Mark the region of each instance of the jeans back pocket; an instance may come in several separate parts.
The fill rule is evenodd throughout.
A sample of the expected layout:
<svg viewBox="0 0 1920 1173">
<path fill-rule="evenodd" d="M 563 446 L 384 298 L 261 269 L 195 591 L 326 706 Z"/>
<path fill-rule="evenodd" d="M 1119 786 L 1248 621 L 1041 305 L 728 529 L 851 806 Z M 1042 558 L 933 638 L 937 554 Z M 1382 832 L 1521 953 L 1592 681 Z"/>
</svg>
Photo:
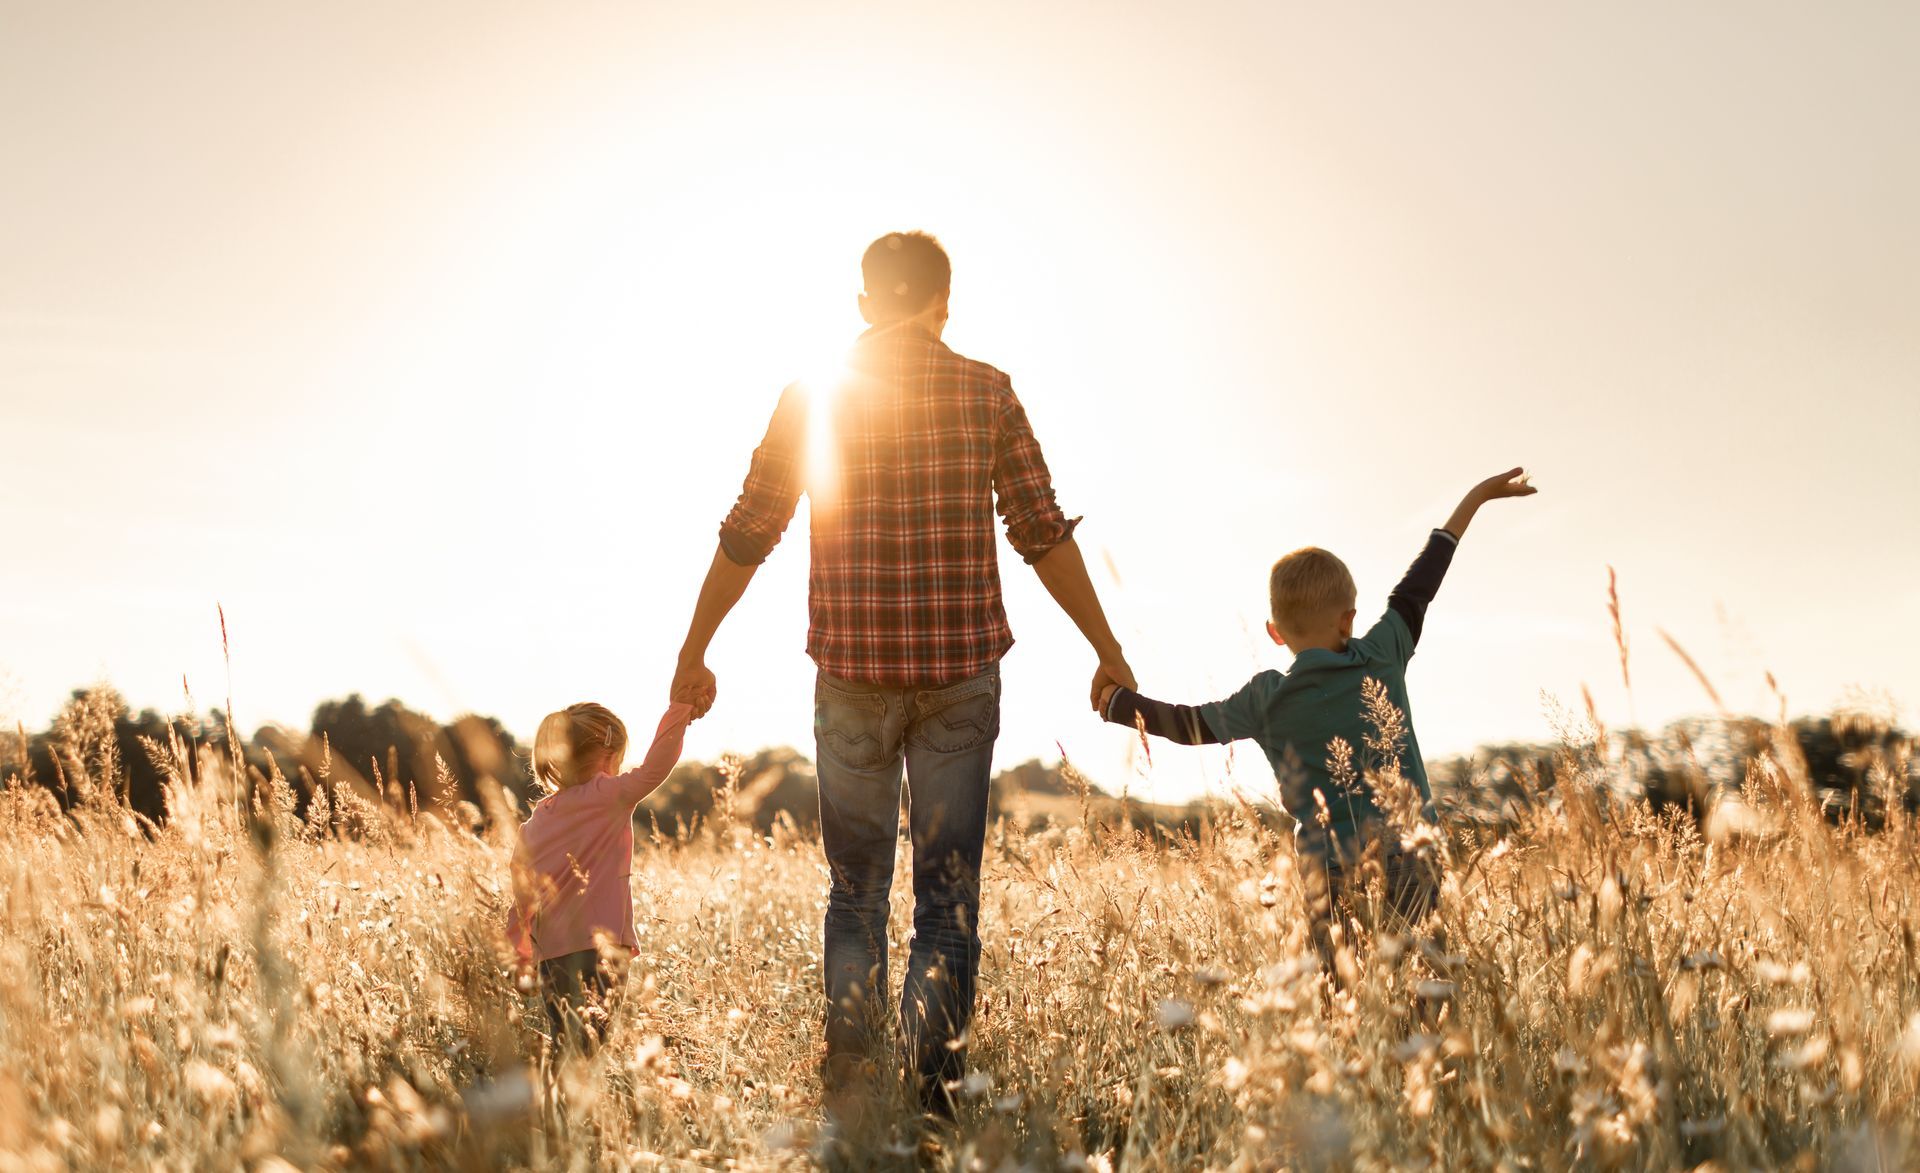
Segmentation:
<svg viewBox="0 0 1920 1173">
<path fill-rule="evenodd" d="M 915 695 L 909 738 L 916 746 L 944 753 L 958 753 L 990 744 L 998 735 L 1000 678 L 995 670 L 939 689 L 923 691 Z"/>
<path fill-rule="evenodd" d="M 841 689 L 822 680 L 816 683 L 815 730 L 820 753 L 847 768 L 863 771 L 879 769 L 898 755 L 898 746 L 889 746 L 886 731 L 886 699 L 881 695 Z"/>
</svg>

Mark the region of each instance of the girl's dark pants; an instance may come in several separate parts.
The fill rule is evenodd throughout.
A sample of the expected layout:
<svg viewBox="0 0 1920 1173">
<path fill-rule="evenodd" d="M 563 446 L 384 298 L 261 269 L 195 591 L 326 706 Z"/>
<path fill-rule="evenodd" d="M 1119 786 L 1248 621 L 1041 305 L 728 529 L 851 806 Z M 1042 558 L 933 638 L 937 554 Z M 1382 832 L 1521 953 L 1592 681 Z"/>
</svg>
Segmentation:
<svg viewBox="0 0 1920 1173">
<path fill-rule="evenodd" d="M 588 1054 L 605 1038 L 614 991 L 617 987 L 617 967 L 604 962 L 598 950 L 583 950 L 540 962 L 542 1000 L 546 1010 L 556 1047 L 564 1045 Z"/>
</svg>

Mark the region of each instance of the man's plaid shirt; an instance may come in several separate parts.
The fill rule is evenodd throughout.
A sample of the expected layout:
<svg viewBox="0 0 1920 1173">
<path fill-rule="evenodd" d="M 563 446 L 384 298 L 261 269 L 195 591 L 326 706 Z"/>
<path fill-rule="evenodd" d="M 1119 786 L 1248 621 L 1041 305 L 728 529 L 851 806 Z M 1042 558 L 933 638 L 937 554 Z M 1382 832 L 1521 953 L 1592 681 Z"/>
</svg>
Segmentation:
<svg viewBox="0 0 1920 1173">
<path fill-rule="evenodd" d="M 997 507 L 1013 547 L 1030 564 L 1070 537 L 1078 520 L 1066 518 L 1055 499 L 1047 466 L 1008 377 L 991 366 L 959 356 L 922 328 L 870 330 L 849 355 L 847 375 L 835 387 L 790 386 L 784 391 L 719 538 L 726 556 L 740 566 L 761 563 L 783 535 L 803 490 L 811 499 L 810 624 L 807 651 L 823 671 L 849 680 L 888 686 L 945 683 L 980 674 L 996 664 L 1013 644 L 1000 589 L 992 516 Z"/>
</svg>

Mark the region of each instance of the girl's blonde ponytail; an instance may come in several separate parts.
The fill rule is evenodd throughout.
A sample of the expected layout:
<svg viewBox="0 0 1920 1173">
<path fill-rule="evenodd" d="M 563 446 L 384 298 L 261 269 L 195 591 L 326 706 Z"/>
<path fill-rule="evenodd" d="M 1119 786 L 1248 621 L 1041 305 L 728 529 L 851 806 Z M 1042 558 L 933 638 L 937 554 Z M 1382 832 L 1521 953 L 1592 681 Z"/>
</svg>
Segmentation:
<svg viewBox="0 0 1920 1173">
<path fill-rule="evenodd" d="M 563 789 L 589 780 L 581 774 L 580 764 L 588 760 L 605 761 L 611 768 L 623 757 L 627 744 L 627 732 L 623 722 L 603 705 L 584 701 L 545 716 L 537 730 L 533 751 L 533 763 L 536 782 L 548 791 Z"/>
</svg>

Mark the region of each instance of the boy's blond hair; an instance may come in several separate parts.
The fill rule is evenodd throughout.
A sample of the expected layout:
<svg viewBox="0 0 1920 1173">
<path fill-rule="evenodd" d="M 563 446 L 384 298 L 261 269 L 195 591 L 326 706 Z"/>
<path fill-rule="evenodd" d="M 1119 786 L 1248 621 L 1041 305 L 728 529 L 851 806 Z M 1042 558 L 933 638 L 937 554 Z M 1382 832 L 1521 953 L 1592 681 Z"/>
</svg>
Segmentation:
<svg viewBox="0 0 1920 1173">
<path fill-rule="evenodd" d="M 603 705 L 584 701 L 545 716 L 537 730 L 533 752 L 534 773 L 538 782 L 550 791 L 566 788 L 588 780 L 580 766 L 598 753 L 604 753 L 606 762 L 618 762 L 623 756 L 629 739 L 624 723 Z"/>
<path fill-rule="evenodd" d="M 1305 547 L 1285 555 L 1274 564 L 1270 576 L 1270 605 L 1273 622 L 1285 631 L 1300 632 L 1337 617 L 1355 606 L 1357 591 L 1349 569 L 1339 558 L 1323 548 Z"/>
</svg>

